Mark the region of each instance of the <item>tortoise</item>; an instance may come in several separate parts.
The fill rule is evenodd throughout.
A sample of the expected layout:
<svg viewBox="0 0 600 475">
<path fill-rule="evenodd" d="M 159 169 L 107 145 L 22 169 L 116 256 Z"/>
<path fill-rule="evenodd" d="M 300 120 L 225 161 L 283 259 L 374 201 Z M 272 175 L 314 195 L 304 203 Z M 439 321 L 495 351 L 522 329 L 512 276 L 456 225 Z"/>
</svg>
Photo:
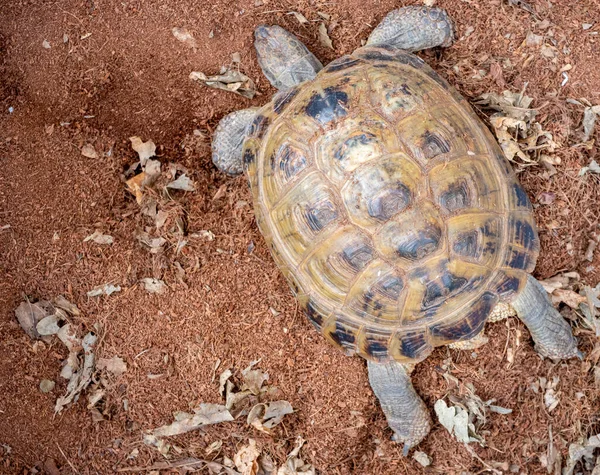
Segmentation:
<svg viewBox="0 0 600 475">
<path fill-rule="evenodd" d="M 540 246 L 530 201 L 493 136 L 472 110 L 465 99 L 413 52 L 429 48 L 452 45 L 454 25 L 444 9 L 414 6 L 394 10 L 373 30 L 365 46 L 324 66 L 297 37 L 278 26 L 257 26 L 254 41 L 260 67 L 272 85 L 279 90 L 266 106 L 236 111 L 222 118 L 215 132 L 212 147 L 214 165 L 231 176 L 246 172 L 253 197 L 256 221 L 272 255 L 310 321 L 329 341 L 347 354 L 365 357 L 370 381 L 396 441 L 404 444 L 404 455 L 427 435 L 431 426 L 429 412 L 411 384 L 410 375 L 415 365 L 440 345 L 471 349 L 485 343 L 484 323 L 517 314 L 529 330 L 540 356 L 555 359 L 582 357 L 569 325 L 552 305 L 541 284 L 532 276 Z"/>
</svg>

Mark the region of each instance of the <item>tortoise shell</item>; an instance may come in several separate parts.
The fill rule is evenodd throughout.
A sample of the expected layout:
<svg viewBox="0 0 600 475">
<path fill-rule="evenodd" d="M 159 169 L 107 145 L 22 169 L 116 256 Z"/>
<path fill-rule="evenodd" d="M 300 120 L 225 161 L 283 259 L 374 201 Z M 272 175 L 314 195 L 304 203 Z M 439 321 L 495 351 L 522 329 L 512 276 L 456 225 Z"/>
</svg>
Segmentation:
<svg viewBox="0 0 600 475">
<path fill-rule="evenodd" d="M 509 302 L 525 286 L 526 274 L 534 269 L 540 245 L 529 201 L 495 139 L 475 115 L 466 101 L 425 63 L 412 54 L 379 47 L 366 47 L 327 65 L 314 80 L 278 94 L 257 114 L 244 145 L 244 161 L 253 195 L 257 222 L 274 258 L 310 320 L 328 340 L 347 352 L 379 361 L 415 362 L 423 359 L 437 346 L 475 337 L 498 301 Z"/>
</svg>

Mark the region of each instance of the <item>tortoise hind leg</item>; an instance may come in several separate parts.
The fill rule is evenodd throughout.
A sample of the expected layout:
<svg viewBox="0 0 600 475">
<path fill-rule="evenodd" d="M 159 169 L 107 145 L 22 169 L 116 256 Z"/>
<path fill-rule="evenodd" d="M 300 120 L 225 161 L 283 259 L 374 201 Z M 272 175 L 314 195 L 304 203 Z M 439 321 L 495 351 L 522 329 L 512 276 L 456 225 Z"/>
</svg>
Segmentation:
<svg viewBox="0 0 600 475">
<path fill-rule="evenodd" d="M 229 175 L 234 176 L 243 173 L 243 164 L 242 149 L 244 140 L 248 130 L 252 123 L 256 115 L 257 108 L 250 108 L 232 112 L 221 119 L 214 134 L 212 144 L 212 161 L 219 170 Z"/>
<path fill-rule="evenodd" d="M 415 446 L 425 438 L 431 429 L 431 421 L 429 413 L 424 403 L 413 387 L 410 379 L 411 365 L 402 364 L 397 362 L 379 363 L 368 360 L 369 381 L 374 392 L 379 401 L 390 427 L 394 432 L 393 441 L 404 443 L 403 453 L 406 457 L 410 448 Z"/>
<path fill-rule="evenodd" d="M 529 274 L 527 282 L 523 291 L 513 300 L 512 305 L 521 321 L 526 325 L 534 340 L 536 349 L 542 356 L 554 359 L 566 359 L 574 357 L 582 358 L 582 354 L 577 347 L 577 341 L 573 335 L 570 326 L 562 316 L 553 306 L 546 292 L 539 282 Z"/>
<path fill-rule="evenodd" d="M 368 37 L 367 45 L 378 46 L 389 46 L 411 52 L 442 46 L 446 47 L 451 45 L 454 37 L 454 25 L 444 9 L 415 6 L 408 6 L 390 12 Z"/>
<path fill-rule="evenodd" d="M 321 63 L 295 35 L 278 26 L 262 26 L 255 28 L 255 47 L 259 64 L 263 72 L 271 84 L 279 90 L 284 90 L 297 85 L 305 81 L 314 79 L 319 70 L 323 67 Z"/>
</svg>

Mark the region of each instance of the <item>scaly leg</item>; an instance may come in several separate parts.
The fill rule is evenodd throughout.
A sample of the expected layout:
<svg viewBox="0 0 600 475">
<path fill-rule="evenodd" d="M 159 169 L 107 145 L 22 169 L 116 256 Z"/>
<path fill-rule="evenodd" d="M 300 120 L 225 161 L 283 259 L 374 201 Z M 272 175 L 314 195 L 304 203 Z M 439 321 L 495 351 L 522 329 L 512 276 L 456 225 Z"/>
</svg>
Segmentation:
<svg viewBox="0 0 600 475">
<path fill-rule="evenodd" d="M 576 357 L 582 358 L 582 354 L 577 347 L 577 341 L 573 335 L 570 326 L 553 306 L 546 292 L 536 279 L 529 275 L 525 288 L 511 304 L 516 311 L 518 316 L 527 327 L 535 343 L 536 350 L 543 356 L 553 359 L 565 359 Z"/>
<path fill-rule="evenodd" d="M 409 450 L 425 438 L 431 428 L 431 421 L 429 413 L 424 403 L 413 387 L 410 379 L 411 365 L 403 364 L 397 362 L 379 363 L 368 361 L 369 380 L 372 388 L 379 401 L 390 427 L 394 432 L 393 440 L 404 443 L 403 454 L 407 455 Z"/>
<path fill-rule="evenodd" d="M 248 129 L 252 123 L 256 114 L 257 108 L 250 108 L 232 112 L 221 119 L 214 134 L 212 144 L 212 161 L 219 170 L 229 175 L 234 176 L 243 173 L 243 169 L 242 146 Z"/>
</svg>

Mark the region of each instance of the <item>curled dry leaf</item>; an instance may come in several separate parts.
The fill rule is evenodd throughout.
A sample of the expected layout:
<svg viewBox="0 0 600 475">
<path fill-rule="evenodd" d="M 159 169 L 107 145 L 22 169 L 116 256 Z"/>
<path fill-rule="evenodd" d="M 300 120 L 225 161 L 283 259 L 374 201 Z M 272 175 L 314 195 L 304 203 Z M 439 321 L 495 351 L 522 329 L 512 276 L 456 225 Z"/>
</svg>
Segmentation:
<svg viewBox="0 0 600 475">
<path fill-rule="evenodd" d="M 15 310 L 15 315 L 22 329 L 33 339 L 41 337 L 36 328 L 39 322 L 50 314 L 49 307 L 42 302 L 32 303 L 27 301 L 21 303 Z"/>
<path fill-rule="evenodd" d="M 79 316 L 81 313 L 77 306 L 69 301 L 63 296 L 59 295 L 54 301 L 54 305 L 59 308 L 64 310 L 68 313 L 75 316 Z"/>
<path fill-rule="evenodd" d="M 286 14 L 291 15 L 293 15 L 300 24 L 304 24 L 308 23 L 308 21 L 306 17 L 302 14 L 298 12 L 294 11 L 291 11 Z"/>
<path fill-rule="evenodd" d="M 144 167 L 147 160 L 154 156 L 156 151 L 156 146 L 152 140 L 148 140 L 147 142 L 143 142 L 141 138 L 137 136 L 131 136 L 130 139 L 133 148 L 138 154 L 140 161 L 141 166 Z"/>
<path fill-rule="evenodd" d="M 36 329 L 39 335 L 46 336 L 57 334 L 60 330 L 59 321 L 61 320 L 57 314 L 53 314 L 45 317 L 38 322 Z"/>
<path fill-rule="evenodd" d="M 193 71 L 189 76 L 191 80 L 194 80 L 202 83 L 208 87 L 220 89 L 242 95 L 244 97 L 251 99 L 256 95 L 256 91 L 254 83 L 250 78 L 239 71 L 229 69 L 218 75 L 208 76 L 201 72 Z"/>
<path fill-rule="evenodd" d="M 588 172 L 593 173 L 600 174 L 600 165 L 594 160 L 592 160 L 589 164 L 588 166 L 582 168 L 579 173 L 579 177 L 584 175 Z"/>
<path fill-rule="evenodd" d="M 225 406 L 216 404 L 202 403 L 198 408 L 194 409 L 194 414 L 187 415 L 169 425 L 162 426 L 151 431 L 151 435 L 158 438 L 176 435 L 199 429 L 203 426 L 224 422 L 233 421 L 234 419 Z"/>
<path fill-rule="evenodd" d="M 96 366 L 100 371 L 105 370 L 109 372 L 118 377 L 127 371 L 127 366 L 123 359 L 117 356 L 113 356 L 112 358 L 99 358 Z"/>
<path fill-rule="evenodd" d="M 256 443 L 254 439 L 249 439 L 249 444 L 243 447 L 235 454 L 234 459 L 235 466 L 242 475 L 257 475 L 259 467 L 257 460 L 261 452 L 256 448 Z"/>
<path fill-rule="evenodd" d="M 185 28 L 173 27 L 172 29 L 172 33 L 175 38 L 181 42 L 192 48 L 197 48 L 197 44 L 192 34 Z"/>
<path fill-rule="evenodd" d="M 595 455 L 596 449 L 600 448 L 600 434 L 598 434 L 590 437 L 586 440 L 580 443 L 571 443 L 568 450 L 568 455 L 562 475 L 573 475 L 575 468 L 582 458 L 585 460 L 587 466 L 594 467 L 592 475 L 597 475 L 597 468 L 600 467 L 600 456 Z"/>
<path fill-rule="evenodd" d="M 108 235 L 102 234 L 102 232 L 98 230 L 96 230 L 93 234 L 89 235 L 85 238 L 84 238 L 83 242 L 93 241 L 94 242 L 101 245 L 109 245 L 113 244 L 114 240 L 112 236 Z"/>
<path fill-rule="evenodd" d="M 154 293 L 161 294 L 166 292 L 167 288 L 166 284 L 162 280 L 153 278 L 144 278 L 140 280 L 145 290 L 149 293 Z"/>
<path fill-rule="evenodd" d="M 285 415 L 293 413 L 293 409 L 291 405 L 288 401 L 281 400 L 268 403 L 264 403 L 256 404 L 250 411 L 247 418 L 247 423 L 259 430 L 270 434 L 270 429 L 271 429 L 280 423 Z"/>
<path fill-rule="evenodd" d="M 77 370 L 73 371 L 67 386 L 67 393 L 63 396 L 57 399 L 54 412 L 58 413 L 66 406 L 76 399 L 79 395 L 90 383 L 94 368 L 95 357 L 93 351 L 97 340 L 97 336 L 90 332 L 84 336 L 80 343 L 83 350 L 83 365 Z M 75 338 L 70 332 L 70 325 L 68 324 L 63 327 L 59 333 L 59 339 L 62 331 L 71 343 Z M 78 359 L 79 355 L 79 347 L 72 346 L 67 345 L 71 353 L 75 352 L 75 358 Z"/>
<path fill-rule="evenodd" d="M 135 196 L 138 206 L 142 204 L 144 198 L 142 188 L 144 182 L 146 178 L 146 173 L 142 172 L 126 181 L 127 189 Z"/>
<path fill-rule="evenodd" d="M 304 462 L 299 456 L 300 451 L 306 441 L 301 437 L 297 435 L 295 442 L 295 448 L 288 454 L 286 463 L 277 470 L 277 475 L 316 475 L 316 471 L 313 466 Z"/>
<path fill-rule="evenodd" d="M 82 155 L 88 158 L 94 159 L 98 159 L 98 154 L 92 144 L 87 144 L 82 147 L 81 152 Z"/>
<path fill-rule="evenodd" d="M 319 25 L 318 34 L 320 43 L 324 46 L 333 50 L 333 45 L 328 33 L 327 28 L 324 22 L 321 22 Z"/>
<path fill-rule="evenodd" d="M 248 367 L 242 370 L 243 382 L 241 390 L 248 390 L 257 395 L 261 393 L 261 389 L 263 384 L 267 381 L 269 377 L 268 373 L 264 372 L 260 370 L 253 370 L 252 367 L 257 364 L 260 360 L 257 360 L 250 363 Z"/>
</svg>

